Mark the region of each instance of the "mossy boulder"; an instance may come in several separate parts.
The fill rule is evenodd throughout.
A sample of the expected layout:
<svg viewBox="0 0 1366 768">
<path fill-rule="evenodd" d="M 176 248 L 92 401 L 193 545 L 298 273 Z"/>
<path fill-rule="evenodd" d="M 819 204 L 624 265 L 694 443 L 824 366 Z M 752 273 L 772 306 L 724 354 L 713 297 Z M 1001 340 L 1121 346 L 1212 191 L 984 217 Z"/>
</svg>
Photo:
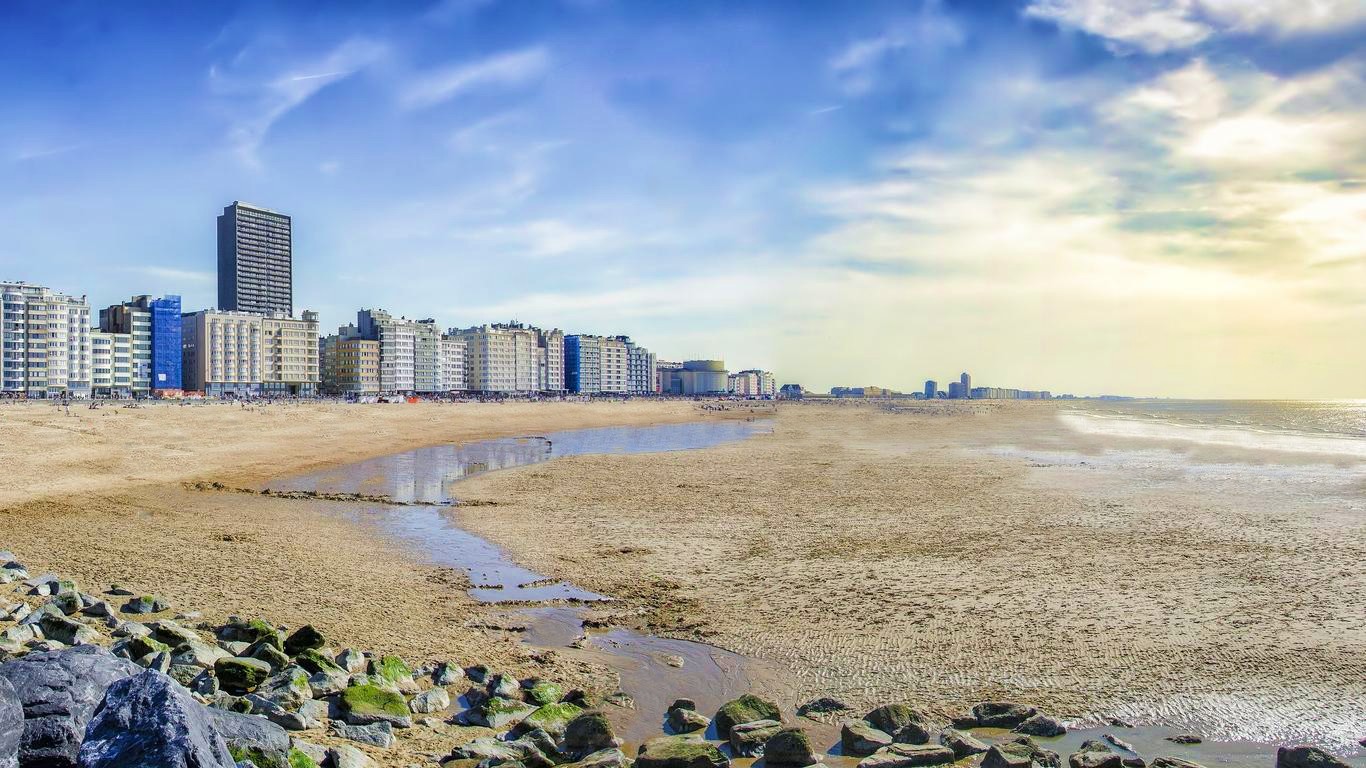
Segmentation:
<svg viewBox="0 0 1366 768">
<path fill-rule="evenodd" d="M 314 674 L 322 673 L 329 675 L 339 674 L 346 675 L 346 670 L 316 649 L 306 649 L 295 655 L 295 662 L 301 667 Z"/>
<path fill-rule="evenodd" d="M 728 768 L 730 760 L 714 745 L 698 737 L 690 736 L 667 736 L 646 741 L 640 748 L 635 763 L 635 768 Z"/>
<path fill-rule="evenodd" d="M 253 643 L 264 638 L 276 638 L 278 643 L 279 635 L 277 630 L 266 621 L 259 619 L 254 619 L 247 621 L 240 620 L 230 621 L 218 630 L 218 638 L 225 641 Z"/>
<path fill-rule="evenodd" d="M 290 768 L 293 763 L 283 762 L 270 752 L 259 748 L 228 745 L 228 751 L 234 761 L 239 765 L 249 763 L 260 768 Z"/>
<path fill-rule="evenodd" d="M 366 725 L 379 722 L 386 722 L 398 727 L 411 727 L 410 712 L 406 701 L 402 695 L 372 684 L 364 684 L 350 687 L 341 693 L 340 702 L 347 723 L 354 725 Z"/>
<path fill-rule="evenodd" d="M 497 697 L 490 697 L 469 712 L 468 718 L 471 723 L 498 730 L 518 723 L 537 709 L 525 702 Z"/>
<path fill-rule="evenodd" d="M 278 637 L 260 639 L 251 645 L 244 655 L 267 663 L 274 669 L 281 669 L 290 665 L 290 658 L 280 649 Z"/>
<path fill-rule="evenodd" d="M 308 674 L 301 666 L 290 666 L 262 682 L 255 691 L 256 695 L 290 711 L 296 711 L 306 701 L 313 699 Z"/>
<path fill-rule="evenodd" d="M 781 729 L 769 738 L 763 749 L 765 765 L 799 768 L 817 763 L 818 759 L 807 734 L 800 728 L 789 727 Z"/>
<path fill-rule="evenodd" d="M 525 717 L 517 726 L 517 731 L 522 732 L 539 729 L 558 738 L 563 735 L 569 722 L 583 712 L 581 708 L 572 704 L 558 702 L 539 707 Z"/>
<path fill-rule="evenodd" d="M 941 765 L 953 762 L 955 758 L 952 749 L 940 745 L 895 743 L 858 763 L 859 768 L 918 768 L 922 766 Z"/>
<path fill-rule="evenodd" d="M 131 599 L 122 606 L 121 611 L 130 614 L 147 614 L 160 613 L 170 609 L 170 603 L 160 596 L 152 595 L 142 595 Z"/>
<path fill-rule="evenodd" d="M 306 625 L 296 630 L 285 639 L 283 645 L 284 652 L 290 656 L 296 656 L 303 651 L 322 649 L 326 644 L 325 637 L 311 625 Z"/>
<path fill-rule="evenodd" d="M 782 729 L 782 725 L 778 721 L 765 719 L 756 721 L 736 724 L 730 729 L 729 742 L 733 756 L 756 757 L 762 754 L 769 739 L 778 734 Z"/>
<path fill-rule="evenodd" d="M 376 678 L 386 683 L 396 686 L 413 685 L 412 671 L 400 656 L 387 655 L 370 661 L 368 673 L 372 678 Z"/>
<path fill-rule="evenodd" d="M 528 682 L 524 692 L 524 697 L 526 701 L 537 706 L 544 706 L 558 702 L 564 697 L 564 689 L 559 685 L 549 681 L 534 678 Z"/>
<path fill-rule="evenodd" d="M 270 676 L 272 670 L 269 664 L 257 659 L 241 657 L 222 658 L 215 662 L 215 675 L 222 689 L 234 695 L 243 695 L 252 691 Z"/>
<path fill-rule="evenodd" d="M 134 636 L 122 641 L 121 645 L 127 652 L 132 659 L 138 659 L 151 654 L 171 651 L 169 646 L 149 636 Z"/>
<path fill-rule="evenodd" d="M 297 748 L 291 748 L 288 754 L 288 768 L 318 768 L 318 763 L 306 753 Z"/>
<path fill-rule="evenodd" d="M 719 708 L 713 720 L 716 725 L 718 736 L 723 739 L 729 738 L 731 728 L 737 725 L 762 720 L 771 720 L 781 722 L 781 712 L 777 705 L 752 694 L 745 694 L 738 698 L 724 704 Z"/>
<path fill-rule="evenodd" d="M 564 729 L 563 748 L 573 759 L 578 760 L 592 753 L 617 747 L 621 742 L 616 738 L 609 720 L 605 714 L 599 711 L 587 711 L 579 714 L 569 721 Z"/>
</svg>

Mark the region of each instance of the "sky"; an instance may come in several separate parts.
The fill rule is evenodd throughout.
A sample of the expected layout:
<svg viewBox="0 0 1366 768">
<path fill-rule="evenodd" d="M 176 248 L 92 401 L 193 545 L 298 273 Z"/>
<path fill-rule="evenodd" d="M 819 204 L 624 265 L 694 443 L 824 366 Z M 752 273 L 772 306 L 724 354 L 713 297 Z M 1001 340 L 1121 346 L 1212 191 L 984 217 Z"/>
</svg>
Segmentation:
<svg viewBox="0 0 1366 768">
<path fill-rule="evenodd" d="M 301 3 L 123 3 L 8 0 L 0 19 L 0 278 L 47 285 L 105 306 L 135 294 L 180 294 L 188 311 L 216 304 L 215 215 L 236 199 L 290 213 L 294 222 L 295 307 L 319 310 L 325 333 L 370 306 L 455 327 L 515 319 L 572 333 L 629 334 L 664 359 L 723 358 L 731 369 L 762 368 L 813 390 L 871 384 L 908 391 L 970 371 L 975 385 L 1170 397 L 1366 397 L 1366 3 L 1361 0 L 1039 0 L 867 2 L 594 0 Z"/>
</svg>

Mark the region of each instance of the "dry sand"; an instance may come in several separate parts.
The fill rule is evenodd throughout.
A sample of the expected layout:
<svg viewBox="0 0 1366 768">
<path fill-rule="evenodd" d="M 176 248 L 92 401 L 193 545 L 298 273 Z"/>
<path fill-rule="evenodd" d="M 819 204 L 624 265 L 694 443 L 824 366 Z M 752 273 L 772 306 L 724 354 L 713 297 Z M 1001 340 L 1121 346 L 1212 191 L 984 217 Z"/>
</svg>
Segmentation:
<svg viewBox="0 0 1366 768">
<path fill-rule="evenodd" d="M 49 570 L 77 580 L 83 589 L 94 593 L 114 583 L 167 596 L 176 610 L 200 610 L 213 623 L 233 614 L 264 617 L 290 627 L 312 622 L 338 645 L 399 654 L 411 662 L 445 659 L 613 689 L 603 671 L 557 654 L 532 654 L 505 633 L 474 628 L 489 611 L 468 597 L 464 573 L 415 564 L 408 554 L 374 537 L 369 529 L 344 522 L 345 504 L 187 491 L 182 483 L 200 480 L 246 486 L 314 468 L 442 442 L 597 426 L 666 423 L 706 417 L 690 404 L 605 403 L 357 405 L 157 405 L 134 409 L 72 407 L 69 417 L 52 404 L 0 404 L 0 549 L 13 549 L 35 574 Z M 402 764 L 448 752 L 452 743 L 471 737 L 442 730 L 411 729 L 395 750 L 370 753 L 385 764 Z M 308 733 L 309 740 L 328 742 L 324 735 Z"/>
<path fill-rule="evenodd" d="M 1273 740 L 1305 738 L 1345 749 L 1366 733 L 1366 530 L 1359 472 L 1326 465 L 1323 483 L 1281 482 L 1275 466 L 1206 464 L 1184 471 L 1144 444 L 1118 454 L 1059 427 L 1052 404 L 916 408 L 896 413 L 853 405 L 785 405 L 772 435 L 704 451 L 632 456 L 580 456 L 471 479 L 462 492 L 501 505 L 461 511 L 466 526 L 506 547 L 520 562 L 646 609 L 644 624 L 656 632 L 693 637 L 772 663 L 789 674 L 773 684 L 790 701 L 831 694 L 862 707 L 897 699 L 949 707 L 992 698 L 1024 699 L 1070 717 L 1176 723 L 1211 736 Z"/>
</svg>

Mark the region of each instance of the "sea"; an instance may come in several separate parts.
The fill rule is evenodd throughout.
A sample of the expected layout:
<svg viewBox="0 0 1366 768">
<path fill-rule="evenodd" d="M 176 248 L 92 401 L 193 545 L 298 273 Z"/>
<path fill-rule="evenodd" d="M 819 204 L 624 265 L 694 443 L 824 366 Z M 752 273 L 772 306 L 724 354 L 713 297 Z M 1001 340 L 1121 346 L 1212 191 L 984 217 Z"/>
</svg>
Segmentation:
<svg viewBox="0 0 1366 768">
<path fill-rule="evenodd" d="M 1171 443 L 1305 454 L 1366 460 L 1366 400 L 1085 400 L 1065 404 L 1058 417 L 1071 431 L 1100 437 L 1164 440 Z"/>
</svg>

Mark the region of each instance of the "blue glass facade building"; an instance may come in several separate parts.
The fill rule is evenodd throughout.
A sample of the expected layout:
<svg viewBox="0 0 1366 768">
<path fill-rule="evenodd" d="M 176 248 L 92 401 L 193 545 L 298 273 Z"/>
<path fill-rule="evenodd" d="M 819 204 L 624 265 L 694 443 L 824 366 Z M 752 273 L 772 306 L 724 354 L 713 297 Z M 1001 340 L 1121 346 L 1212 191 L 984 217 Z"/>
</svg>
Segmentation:
<svg viewBox="0 0 1366 768">
<path fill-rule="evenodd" d="M 151 390 L 180 390 L 182 386 L 182 341 L 181 298 L 174 294 L 150 302 L 152 346 L 151 365 Z"/>
</svg>

